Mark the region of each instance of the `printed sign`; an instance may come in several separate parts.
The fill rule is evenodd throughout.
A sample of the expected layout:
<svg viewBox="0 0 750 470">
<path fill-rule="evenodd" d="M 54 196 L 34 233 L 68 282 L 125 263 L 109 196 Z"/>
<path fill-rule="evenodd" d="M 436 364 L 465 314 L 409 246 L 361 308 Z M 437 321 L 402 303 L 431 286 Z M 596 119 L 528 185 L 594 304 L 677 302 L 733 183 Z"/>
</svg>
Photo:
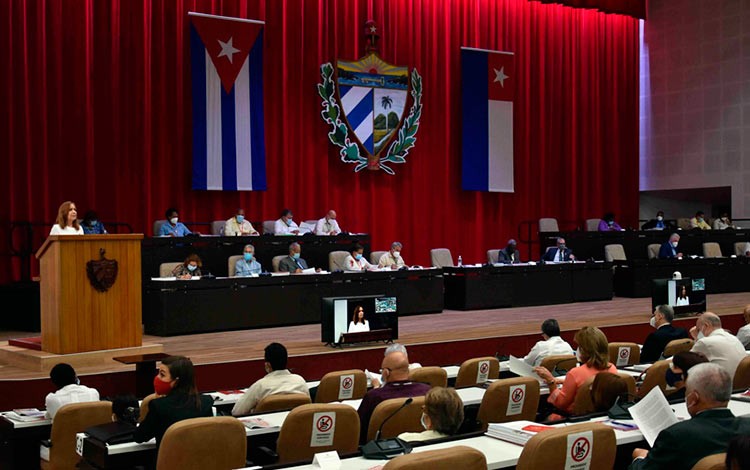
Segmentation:
<svg viewBox="0 0 750 470">
<path fill-rule="evenodd" d="M 320 447 L 333 445 L 335 426 L 335 412 L 322 412 L 313 414 L 312 431 L 310 447 Z"/>
<path fill-rule="evenodd" d="M 340 376 L 340 384 L 338 396 L 338 400 L 351 399 L 353 395 L 354 385 L 354 375 L 353 374 L 349 375 L 344 375 Z"/>
<path fill-rule="evenodd" d="M 341 463 L 340 458 L 336 451 L 323 452 L 315 454 L 313 460 L 312 465 L 320 468 L 323 470 L 336 470 L 341 467 Z"/>
<path fill-rule="evenodd" d="M 523 409 L 525 401 L 525 384 L 520 385 L 514 385 L 510 387 L 509 392 L 509 397 L 506 414 L 508 416 L 517 415 L 521 413 Z"/>
<path fill-rule="evenodd" d="M 79 456 L 83 457 L 83 447 L 84 439 L 86 438 L 86 434 L 84 433 L 77 433 L 76 436 L 76 452 Z"/>
<path fill-rule="evenodd" d="M 630 347 L 619 347 L 618 352 L 618 354 L 616 366 L 623 366 L 628 364 L 630 357 Z"/>
<path fill-rule="evenodd" d="M 477 383 L 485 383 L 488 379 L 490 368 L 490 361 L 486 360 L 478 362 L 477 379 Z"/>
<path fill-rule="evenodd" d="M 592 456 L 593 444 L 593 430 L 580 433 L 572 434 L 567 436 L 567 446 L 565 470 L 589 470 Z"/>
</svg>

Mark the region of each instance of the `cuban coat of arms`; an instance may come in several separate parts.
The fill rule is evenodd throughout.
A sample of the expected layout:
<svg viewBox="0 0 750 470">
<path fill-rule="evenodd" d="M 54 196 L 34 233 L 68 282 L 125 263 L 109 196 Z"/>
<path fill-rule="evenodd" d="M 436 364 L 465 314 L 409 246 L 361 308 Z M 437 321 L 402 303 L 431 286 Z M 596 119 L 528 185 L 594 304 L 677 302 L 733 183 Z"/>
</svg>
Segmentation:
<svg viewBox="0 0 750 470">
<path fill-rule="evenodd" d="M 337 60 L 334 67 L 330 62 L 320 66 L 322 82 L 318 86 L 318 92 L 322 100 L 322 117 L 332 127 L 328 135 L 330 141 L 340 148 L 341 161 L 356 164 L 354 171 L 381 169 L 391 175 L 395 174 L 390 164 L 405 163 L 408 152 L 415 145 L 422 105 L 421 101 L 422 89 L 421 77 L 415 68 L 409 73 L 409 68 L 388 64 L 376 54 L 377 29 L 373 21 L 368 21 L 365 26 L 365 32 L 368 38 L 367 54 L 358 61 Z M 406 113 L 409 96 L 412 102 L 408 114 Z"/>
</svg>

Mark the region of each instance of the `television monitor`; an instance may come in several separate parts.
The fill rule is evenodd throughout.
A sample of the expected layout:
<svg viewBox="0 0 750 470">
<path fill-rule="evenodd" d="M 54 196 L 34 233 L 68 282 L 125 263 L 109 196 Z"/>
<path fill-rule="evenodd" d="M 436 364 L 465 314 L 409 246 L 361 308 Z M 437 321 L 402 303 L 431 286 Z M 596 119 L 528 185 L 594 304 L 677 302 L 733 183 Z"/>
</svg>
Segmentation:
<svg viewBox="0 0 750 470">
<path fill-rule="evenodd" d="M 704 278 L 684 278 L 682 279 L 657 279 L 653 280 L 652 289 L 652 311 L 657 305 L 666 304 L 672 306 L 675 312 L 675 316 L 682 316 L 706 312 L 706 285 Z"/>
<path fill-rule="evenodd" d="M 393 331 L 392 339 L 398 339 L 398 321 L 397 298 L 381 295 L 372 296 L 336 297 L 326 297 L 322 298 L 321 321 L 321 341 L 328 344 L 339 344 L 342 334 L 348 331 L 349 324 L 353 318 L 355 309 L 361 305 L 369 324 L 370 330 L 380 330 L 389 328 Z"/>
</svg>

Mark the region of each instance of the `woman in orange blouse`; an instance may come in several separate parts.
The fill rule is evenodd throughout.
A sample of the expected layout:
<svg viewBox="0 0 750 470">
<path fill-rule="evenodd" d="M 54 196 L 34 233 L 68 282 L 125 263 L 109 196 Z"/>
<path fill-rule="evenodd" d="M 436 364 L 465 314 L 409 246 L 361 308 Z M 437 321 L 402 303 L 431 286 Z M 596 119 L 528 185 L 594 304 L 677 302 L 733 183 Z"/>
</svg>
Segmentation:
<svg viewBox="0 0 750 470">
<path fill-rule="evenodd" d="M 535 367 L 534 371 L 546 382 L 550 389 L 548 402 L 569 415 L 573 412 L 576 393 L 587 379 L 601 372 L 617 373 L 617 368 L 609 361 L 608 340 L 599 328 L 586 326 L 576 333 L 574 340 L 578 345 L 577 356 L 581 365 L 572 369 L 562 378 L 557 379 L 544 367 Z M 557 387 L 561 381 L 563 387 Z"/>
</svg>

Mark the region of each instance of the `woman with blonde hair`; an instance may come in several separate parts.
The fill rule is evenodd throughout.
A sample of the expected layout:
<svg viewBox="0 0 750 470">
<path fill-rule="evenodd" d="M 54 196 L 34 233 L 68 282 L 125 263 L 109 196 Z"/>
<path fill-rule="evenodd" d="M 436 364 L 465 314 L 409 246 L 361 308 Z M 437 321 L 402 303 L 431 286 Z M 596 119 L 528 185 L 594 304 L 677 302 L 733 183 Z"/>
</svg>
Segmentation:
<svg viewBox="0 0 750 470">
<path fill-rule="evenodd" d="M 80 225 L 77 218 L 77 211 L 75 203 L 66 200 L 59 208 L 57 218 L 55 223 L 50 231 L 49 235 L 83 235 L 84 233 L 83 229 Z"/>
<path fill-rule="evenodd" d="M 576 354 L 580 365 L 570 370 L 563 379 L 553 377 L 549 370 L 544 367 L 535 367 L 534 370 L 540 378 L 546 382 L 550 390 L 548 402 L 563 412 L 571 414 L 573 410 L 576 393 L 586 380 L 593 376 L 602 372 L 617 374 L 617 368 L 609 361 L 608 340 L 602 331 L 595 327 L 585 326 L 575 334 L 574 341 L 579 345 Z M 557 387 L 561 381 L 563 387 Z"/>
<path fill-rule="evenodd" d="M 406 432 L 399 435 L 400 439 L 407 441 L 422 441 L 447 437 L 457 433 L 464 419 L 464 404 L 454 388 L 434 387 L 427 392 L 421 418 L 421 423 L 425 430 L 419 433 Z"/>
</svg>

